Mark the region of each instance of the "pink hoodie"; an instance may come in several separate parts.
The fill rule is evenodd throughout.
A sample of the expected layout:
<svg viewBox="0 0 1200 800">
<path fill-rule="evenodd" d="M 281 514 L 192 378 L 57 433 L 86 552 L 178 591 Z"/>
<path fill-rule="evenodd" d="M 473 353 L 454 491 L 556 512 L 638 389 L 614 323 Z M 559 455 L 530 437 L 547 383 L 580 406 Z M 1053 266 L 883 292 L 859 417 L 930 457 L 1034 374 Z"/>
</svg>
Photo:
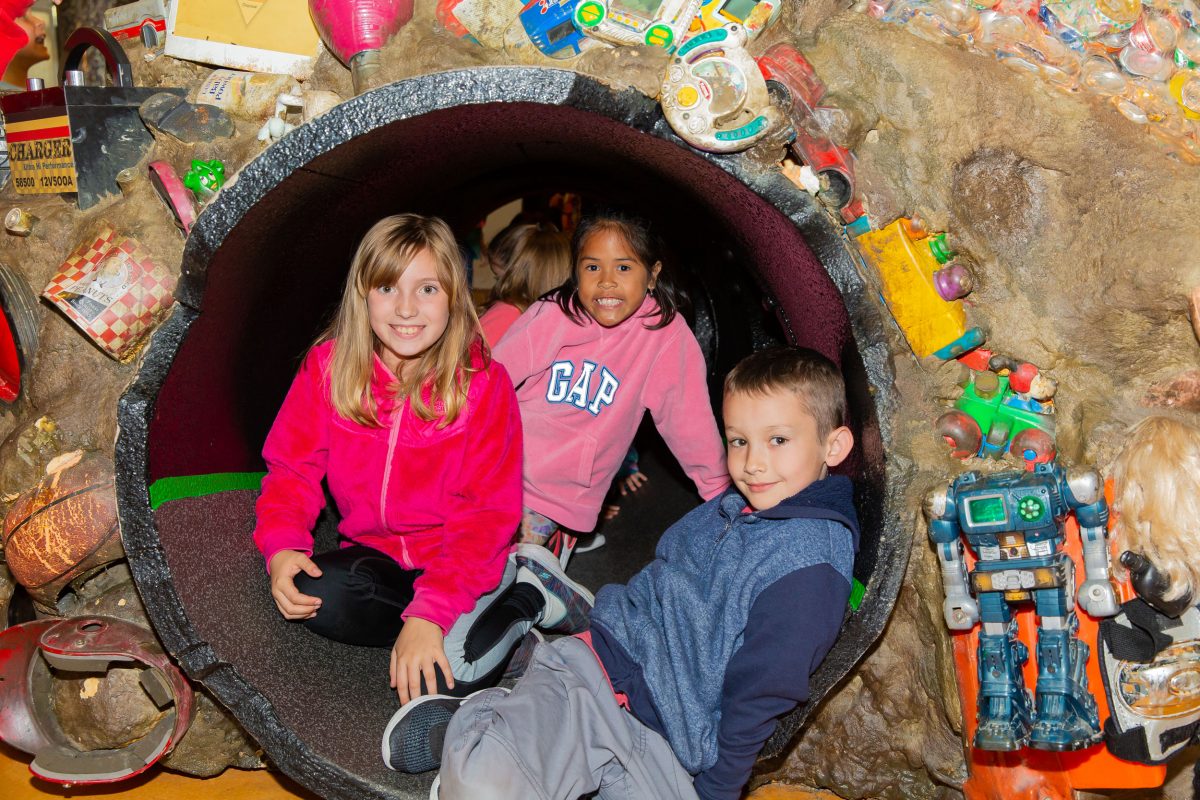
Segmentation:
<svg viewBox="0 0 1200 800">
<path fill-rule="evenodd" d="M 524 505 L 575 531 L 593 529 L 607 490 L 629 448 L 644 412 L 648 409 L 667 444 L 706 501 L 730 485 L 722 444 L 709 401 L 704 360 L 695 338 L 680 316 L 658 331 L 645 327 L 655 322 L 657 303 L 648 296 L 637 313 L 616 327 L 606 328 L 588 318 L 582 326 L 569 319 L 554 301 L 538 301 L 517 320 L 493 350 L 494 357 L 505 365 L 516 386 L 525 434 Z"/>
<path fill-rule="evenodd" d="M 325 477 L 342 518 L 338 531 L 351 543 L 367 545 L 388 554 L 406 569 L 424 570 L 414 583 L 414 598 L 401 616 L 423 618 L 438 624 L 444 632 L 484 594 L 498 585 L 521 512 L 520 474 L 522 445 L 521 424 L 516 398 L 506 371 L 496 360 L 472 376 L 466 406 L 453 423 L 439 431 L 436 421 L 422 421 L 405 402 L 398 414 L 389 387 L 396 379 L 377 356 L 371 385 L 383 428 L 363 427 L 338 415 L 330 403 L 328 368 L 334 344 L 327 341 L 313 348 L 304 360 L 266 440 L 263 453 L 268 469 L 256 507 L 258 517 L 253 539 L 267 561 L 282 548 L 312 553 L 312 527 L 325 503 L 321 483 Z M 478 343 L 472 354 L 475 367 L 484 363 Z"/>
</svg>

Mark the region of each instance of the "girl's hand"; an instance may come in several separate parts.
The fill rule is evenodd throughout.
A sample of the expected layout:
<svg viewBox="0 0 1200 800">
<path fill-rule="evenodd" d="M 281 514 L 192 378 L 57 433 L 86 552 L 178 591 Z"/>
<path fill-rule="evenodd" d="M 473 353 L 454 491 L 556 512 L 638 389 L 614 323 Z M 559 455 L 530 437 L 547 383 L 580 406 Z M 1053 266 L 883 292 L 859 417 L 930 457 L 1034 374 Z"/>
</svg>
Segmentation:
<svg viewBox="0 0 1200 800">
<path fill-rule="evenodd" d="M 648 481 L 648 476 L 638 470 L 620 482 L 620 493 L 623 496 L 636 492 Z"/>
<path fill-rule="evenodd" d="M 302 571 L 313 578 L 318 578 L 323 574 L 319 567 L 304 553 L 294 550 L 282 550 L 273 555 L 269 563 L 271 594 L 281 614 L 288 620 L 303 620 L 313 618 L 321 604 L 321 599 L 300 593 L 295 585 L 294 576 Z"/>
<path fill-rule="evenodd" d="M 454 682 L 449 663 L 444 652 L 442 631 L 437 624 L 418 617 L 411 617 L 406 620 L 391 652 L 390 665 L 390 686 L 396 689 L 402 705 L 422 695 L 421 686 L 422 676 L 429 693 L 437 692 L 437 676 L 435 665 L 440 666 L 447 688 L 453 689 Z"/>
</svg>

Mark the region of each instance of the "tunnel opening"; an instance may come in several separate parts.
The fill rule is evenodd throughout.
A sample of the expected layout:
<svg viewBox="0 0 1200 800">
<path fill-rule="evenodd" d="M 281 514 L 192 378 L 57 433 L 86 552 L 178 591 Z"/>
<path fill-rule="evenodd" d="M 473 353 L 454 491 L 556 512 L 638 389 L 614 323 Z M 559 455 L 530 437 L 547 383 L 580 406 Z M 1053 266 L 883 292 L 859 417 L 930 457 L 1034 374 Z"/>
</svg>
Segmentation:
<svg viewBox="0 0 1200 800">
<path fill-rule="evenodd" d="M 674 138 L 653 101 L 634 90 L 616 91 L 582 75 L 558 70 L 507 67 L 430 75 L 381 87 L 349 101 L 289 135 L 245 168 L 200 218 L 187 243 L 175 311 L 153 339 L 133 384 L 121 401 L 117 458 L 121 530 L 135 579 L 159 638 L 192 679 L 200 682 L 228 708 L 285 773 L 326 797 L 423 796 L 432 777 L 390 774 L 379 760 L 378 737 L 396 704 L 387 684 L 387 653 L 323 641 L 280 618 L 269 597 L 260 556 L 250 540 L 262 442 L 300 360 L 335 304 L 354 248 L 372 222 L 404 210 L 441 216 L 460 232 L 512 197 L 567 188 L 599 203 L 614 203 L 651 218 L 678 255 L 674 269 L 692 297 L 694 327 L 705 353 L 715 400 L 720 378 L 745 354 L 778 338 L 821 351 L 843 366 L 857 453 L 843 468 L 855 479 L 864 539 L 854 572 L 864 597 L 812 682 L 813 700 L 782 721 L 764 753 L 781 754 L 827 691 L 846 675 L 884 628 L 903 575 L 910 534 L 897 516 L 906 476 L 885 458 L 894 394 L 882 324 L 831 218 L 778 173 L 757 171 L 741 158 L 701 155 Z M 668 499 L 626 510 L 623 523 L 651 542 L 693 502 L 677 482 Z M 623 580 L 628 564 L 591 559 L 584 582 Z M 318 545 L 332 546 L 332 518 L 318 524 Z"/>
</svg>

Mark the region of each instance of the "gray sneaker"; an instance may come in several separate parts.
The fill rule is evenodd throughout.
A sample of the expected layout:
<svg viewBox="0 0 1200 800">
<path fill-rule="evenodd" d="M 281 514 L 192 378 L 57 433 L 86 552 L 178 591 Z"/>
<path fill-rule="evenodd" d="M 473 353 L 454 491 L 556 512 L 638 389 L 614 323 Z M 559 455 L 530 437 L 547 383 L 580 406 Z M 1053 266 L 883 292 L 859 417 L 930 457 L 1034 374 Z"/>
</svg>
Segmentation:
<svg viewBox="0 0 1200 800">
<path fill-rule="evenodd" d="M 516 560 L 518 567 L 518 578 L 539 588 L 545 600 L 545 607 L 538 627 L 551 631 L 572 634 L 587 630 L 590 625 L 590 615 L 594 602 L 594 597 L 587 589 L 570 579 L 563 571 L 558 560 L 550 550 L 539 545 L 526 543 L 518 546 Z"/>
<path fill-rule="evenodd" d="M 406 773 L 423 773 L 440 767 L 442 749 L 449 721 L 465 699 L 435 694 L 422 696 L 402 706 L 392 717 L 385 729 L 382 740 L 382 756 L 385 764 L 389 769 Z"/>
<path fill-rule="evenodd" d="M 387 725 L 382 738 L 382 757 L 385 764 L 391 770 L 413 774 L 426 772 L 440 768 L 441 756 L 450 719 L 463 703 L 482 692 L 497 691 L 507 694 L 510 690 L 502 686 L 477 691 L 463 698 L 457 698 L 444 695 L 425 695 L 409 702 L 396 711 Z"/>
</svg>

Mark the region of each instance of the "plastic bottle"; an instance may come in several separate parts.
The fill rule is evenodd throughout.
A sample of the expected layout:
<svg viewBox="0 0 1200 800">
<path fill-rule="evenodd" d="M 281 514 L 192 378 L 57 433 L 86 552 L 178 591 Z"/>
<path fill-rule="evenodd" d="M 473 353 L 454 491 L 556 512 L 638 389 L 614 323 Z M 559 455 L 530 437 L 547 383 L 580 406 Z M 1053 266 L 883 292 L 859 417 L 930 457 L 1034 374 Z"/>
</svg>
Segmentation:
<svg viewBox="0 0 1200 800">
<path fill-rule="evenodd" d="M 1081 87 L 1094 94 L 1105 97 L 1109 97 L 1122 94 L 1127 89 L 1127 79 L 1118 66 L 1108 56 L 1097 54 L 1086 56 L 1081 63 L 1079 82 Z"/>
<path fill-rule="evenodd" d="M 1110 23 L 1114 29 L 1127 29 L 1133 26 L 1142 10 L 1142 0 L 1094 0 L 1094 6 L 1097 12 Z"/>
<path fill-rule="evenodd" d="M 1133 75 L 1157 81 L 1166 81 L 1176 69 L 1173 58 L 1162 52 L 1153 51 L 1149 52 L 1138 47 L 1131 43 L 1121 50 L 1119 57 L 1119 62 L 1126 71 Z"/>
<path fill-rule="evenodd" d="M 1179 29 L 1178 21 L 1173 16 L 1161 13 L 1147 8 L 1129 31 L 1128 41 L 1129 45 L 1149 53 L 1172 54 L 1176 45 Z"/>
<path fill-rule="evenodd" d="M 1177 66 L 1187 69 L 1196 69 L 1200 64 L 1200 30 L 1194 27 L 1189 26 L 1182 29 L 1177 36 L 1174 55 L 1174 59 Z"/>
<path fill-rule="evenodd" d="M 1181 70 L 1169 81 L 1168 90 L 1188 120 L 1200 120 L 1200 75 L 1190 70 Z"/>
<path fill-rule="evenodd" d="M 967 0 L 933 0 L 931 7 L 939 19 L 942 30 L 952 37 L 964 37 L 973 35 L 980 27 L 979 11 Z"/>
<path fill-rule="evenodd" d="M 1012 46 L 1019 42 L 1025 41 L 1029 28 L 1029 23 L 1027 17 L 994 11 L 985 11 L 980 14 L 981 27 L 978 41 L 997 47 Z"/>
</svg>

